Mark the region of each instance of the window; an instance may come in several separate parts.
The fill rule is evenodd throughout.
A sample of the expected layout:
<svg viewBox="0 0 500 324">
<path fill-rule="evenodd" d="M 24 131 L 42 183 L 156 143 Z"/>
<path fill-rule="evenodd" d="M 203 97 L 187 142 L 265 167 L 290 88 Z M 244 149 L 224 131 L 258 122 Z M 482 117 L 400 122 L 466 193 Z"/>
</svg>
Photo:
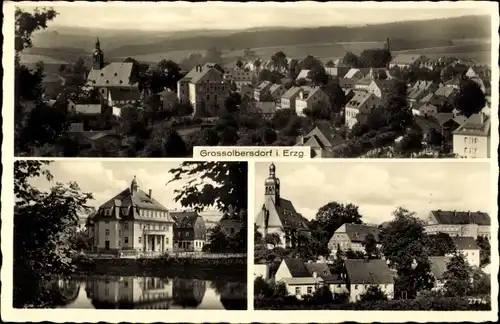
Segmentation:
<svg viewBox="0 0 500 324">
<path fill-rule="evenodd" d="M 127 288 L 128 287 L 128 283 L 126 280 L 124 283 L 124 287 Z"/>
<path fill-rule="evenodd" d="M 341 288 L 341 284 L 337 284 L 337 288 Z"/>
<path fill-rule="evenodd" d="M 464 152 L 466 155 L 467 151 L 467 147 L 464 148 Z"/>
<path fill-rule="evenodd" d="M 358 289 L 358 285 L 355 285 L 354 289 L 357 290 Z"/>
<path fill-rule="evenodd" d="M 307 287 L 307 294 L 312 294 L 312 287 Z"/>
<path fill-rule="evenodd" d="M 121 246 L 121 241 L 118 241 L 118 246 Z"/>
<path fill-rule="evenodd" d="M 128 244 L 128 237 L 125 237 L 124 239 L 124 243 L 127 244 Z"/>
<path fill-rule="evenodd" d="M 121 230 L 119 230 L 118 233 L 119 236 L 121 236 Z"/>
<path fill-rule="evenodd" d="M 141 237 L 138 237 L 138 243 L 141 243 L 142 239 Z"/>
<path fill-rule="evenodd" d="M 129 228 L 128 224 L 126 221 L 124 224 L 124 229 L 128 230 Z"/>
<path fill-rule="evenodd" d="M 300 287 L 296 287 L 295 289 L 295 293 L 296 295 L 300 295 Z"/>
<path fill-rule="evenodd" d="M 207 94 L 207 100 L 210 100 L 210 96 L 211 95 Z"/>
<path fill-rule="evenodd" d="M 110 230 L 109 229 L 105 229 L 105 234 L 106 236 L 110 235 Z"/>
<path fill-rule="evenodd" d="M 464 137 L 464 142 L 466 145 L 468 137 Z"/>
<path fill-rule="evenodd" d="M 166 238 L 165 241 L 166 244 L 169 244 L 169 238 Z"/>
<path fill-rule="evenodd" d="M 109 221 L 105 221 L 105 224 L 109 224 Z"/>
<path fill-rule="evenodd" d="M 185 236 L 188 237 L 189 236 L 189 232 L 185 232 Z"/>
</svg>

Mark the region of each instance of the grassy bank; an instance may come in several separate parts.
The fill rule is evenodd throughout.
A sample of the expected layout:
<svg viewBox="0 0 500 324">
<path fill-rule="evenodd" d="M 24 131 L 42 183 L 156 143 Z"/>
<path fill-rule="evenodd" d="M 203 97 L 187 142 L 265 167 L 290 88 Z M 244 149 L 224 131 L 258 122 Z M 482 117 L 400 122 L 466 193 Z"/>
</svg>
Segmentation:
<svg viewBox="0 0 500 324">
<path fill-rule="evenodd" d="M 78 272 L 82 274 L 108 275 L 125 276 L 150 276 L 183 277 L 195 279 L 212 280 L 220 279 L 224 278 L 235 281 L 246 280 L 247 272 L 247 259 L 227 259 L 223 260 L 213 259 L 159 259 L 84 259 L 77 261 Z"/>
</svg>

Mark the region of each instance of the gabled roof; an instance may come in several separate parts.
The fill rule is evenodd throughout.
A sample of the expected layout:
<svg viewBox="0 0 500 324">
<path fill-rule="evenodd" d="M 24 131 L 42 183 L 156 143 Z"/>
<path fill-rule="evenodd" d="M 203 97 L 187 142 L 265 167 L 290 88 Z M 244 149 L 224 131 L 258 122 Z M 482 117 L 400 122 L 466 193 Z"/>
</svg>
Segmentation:
<svg viewBox="0 0 500 324">
<path fill-rule="evenodd" d="M 109 90 L 112 100 L 117 101 L 138 101 L 140 98 L 140 92 L 138 88 L 137 87 L 134 87 L 130 88 L 130 91 L 121 91 L 123 90 L 117 88 L 115 89 L 111 88 Z"/>
<path fill-rule="evenodd" d="M 308 101 L 318 92 L 323 91 L 318 87 L 303 86 L 302 88 L 301 86 L 301 91 L 304 95 L 303 99 L 300 100 L 303 100 Z M 301 97 L 299 96 L 297 99 L 298 99 Z"/>
<path fill-rule="evenodd" d="M 364 75 L 365 74 L 361 73 L 360 69 L 355 68 L 351 68 L 343 77 L 345 79 L 351 79 L 358 73 L 360 73 Z"/>
<path fill-rule="evenodd" d="M 478 211 L 476 212 L 451 211 L 437 210 L 430 211 L 439 224 L 450 224 L 454 225 L 465 224 L 475 224 L 489 226 L 491 225 L 491 221 L 490 216 L 486 213 Z"/>
<path fill-rule="evenodd" d="M 457 91 L 455 88 L 443 86 L 444 87 L 439 87 L 435 92 L 434 94 L 437 96 L 441 96 L 447 98 L 457 93 Z"/>
<path fill-rule="evenodd" d="M 111 62 L 99 70 L 93 69 L 90 72 L 87 79 L 92 86 L 102 86 L 106 87 L 117 86 L 123 87 L 128 86 L 132 86 L 132 82 L 134 82 L 132 79 L 133 63 L 125 62 Z"/>
<path fill-rule="evenodd" d="M 451 258 L 450 257 L 442 256 L 430 256 L 429 259 L 431 272 L 435 278 L 436 279 L 441 281 L 446 270 L 447 263 L 449 262 Z"/>
<path fill-rule="evenodd" d="M 308 76 L 308 74 L 310 70 L 306 69 L 302 69 L 304 70 L 301 70 L 299 74 L 298 74 L 296 78 L 297 80 L 300 79 L 306 79 Z"/>
<path fill-rule="evenodd" d="M 214 63 L 205 63 L 204 65 L 200 66 L 196 66 L 192 69 L 183 77 L 181 81 L 189 81 L 190 83 L 194 83 L 196 84 L 200 80 L 208 73 L 212 70 L 216 71 L 222 75 L 223 74 L 222 69 L 218 64 Z"/>
<path fill-rule="evenodd" d="M 294 258 L 287 258 L 283 259 L 283 261 L 286 265 L 289 270 L 291 275 L 295 278 L 306 277 L 311 277 L 311 275 L 308 269 L 307 269 L 303 260 Z"/>
<path fill-rule="evenodd" d="M 438 108 L 435 106 L 429 103 L 426 103 L 422 105 L 417 109 L 422 112 L 425 109 L 432 109 L 438 111 Z"/>
<path fill-rule="evenodd" d="M 351 242 L 362 242 L 365 240 L 366 236 L 370 234 L 374 236 L 375 240 L 378 240 L 380 232 L 380 229 L 376 227 L 363 224 L 359 224 L 345 223 L 340 228 L 335 231 L 335 234 L 346 233 L 349 238 Z"/>
<path fill-rule="evenodd" d="M 132 194 L 130 188 L 127 188 L 100 206 L 100 208 L 106 209 L 116 207 L 122 210 L 130 210 L 130 208 L 136 208 L 150 210 L 154 211 L 158 211 L 169 212 L 166 208 L 153 198 L 150 198 L 145 192 L 140 189 L 136 189 L 138 190 Z M 158 221 L 166 221 L 173 222 L 173 220 L 169 214 L 167 218 L 158 218 Z M 136 219 L 140 219 L 143 217 L 132 212 L 132 216 Z"/>
<path fill-rule="evenodd" d="M 294 207 L 292 202 L 290 200 L 279 198 L 279 202 L 277 205 L 275 202 L 274 206 L 277 212 L 279 218 L 284 227 L 301 229 L 308 230 L 308 221 L 302 216 L 298 213 Z"/>
<path fill-rule="evenodd" d="M 457 249 L 457 250 L 461 251 L 466 250 L 478 250 L 480 249 L 477 243 L 473 237 L 453 237 L 451 238 Z"/>
<path fill-rule="evenodd" d="M 266 80 L 267 81 L 264 81 L 257 86 L 256 89 L 257 90 L 261 91 L 264 90 L 272 85 L 272 83 L 271 82 Z"/>
<path fill-rule="evenodd" d="M 393 275 L 388 266 L 385 260 L 377 259 L 370 260 L 360 259 L 348 259 L 344 261 L 344 262 L 348 277 L 351 284 L 394 284 L 394 279 Z"/>
<path fill-rule="evenodd" d="M 299 87 L 293 87 L 289 89 L 283 94 L 282 98 L 289 99 L 290 99 L 295 96 L 297 96 L 300 91 L 301 88 Z"/>
<path fill-rule="evenodd" d="M 269 90 L 272 95 L 273 93 L 281 88 L 282 88 L 282 86 L 278 84 L 273 84 L 270 88 Z"/>
<path fill-rule="evenodd" d="M 74 107 L 76 113 L 83 114 L 101 114 L 102 109 L 101 104 L 76 104 Z"/>
<path fill-rule="evenodd" d="M 346 107 L 357 109 L 360 109 L 364 108 L 364 104 L 372 97 L 376 95 L 370 92 L 356 91 L 355 90 L 354 95 L 351 99 L 347 104 Z"/>
<path fill-rule="evenodd" d="M 196 212 L 192 211 L 185 211 L 183 212 L 171 212 L 170 214 L 174 220 L 175 222 L 175 226 L 178 228 L 194 228 L 196 221 L 198 217 L 202 217 Z"/>
<path fill-rule="evenodd" d="M 340 137 L 333 130 L 327 121 L 317 121 L 315 124 L 315 128 L 305 136 L 306 138 L 311 137 L 315 137 L 316 139 L 323 148 L 328 147 L 332 147 L 336 145 L 336 140 Z M 316 134 L 319 130 L 320 134 Z"/>
<path fill-rule="evenodd" d="M 467 119 L 467 121 L 454 131 L 453 134 L 459 135 L 482 136 L 490 136 L 491 127 L 491 123 L 490 118 L 481 112 L 479 114 L 474 114 Z"/>
<path fill-rule="evenodd" d="M 422 55 L 418 54 L 399 54 L 389 63 L 392 64 L 402 64 L 411 65 L 415 63 L 416 61 L 422 57 Z"/>
<path fill-rule="evenodd" d="M 316 272 L 318 277 L 325 278 L 333 276 L 328 266 L 329 265 L 325 263 L 321 263 L 315 262 L 313 263 L 306 263 L 305 266 L 309 272 L 311 276 L 312 276 L 314 272 Z"/>
<path fill-rule="evenodd" d="M 437 119 L 435 117 L 431 116 L 426 116 L 428 117 L 422 116 L 414 116 L 414 120 L 416 125 L 421 129 L 423 133 L 426 133 L 433 129 L 438 132 L 441 133 L 442 129 L 441 130 L 441 125 Z"/>
</svg>

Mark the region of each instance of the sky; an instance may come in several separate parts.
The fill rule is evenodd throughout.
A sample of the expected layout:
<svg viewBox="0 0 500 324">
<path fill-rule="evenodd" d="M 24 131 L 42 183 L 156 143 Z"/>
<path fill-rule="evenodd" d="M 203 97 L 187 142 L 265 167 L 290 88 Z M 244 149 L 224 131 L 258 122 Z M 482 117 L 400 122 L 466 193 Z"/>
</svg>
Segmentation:
<svg viewBox="0 0 500 324">
<path fill-rule="evenodd" d="M 152 196 L 165 207 L 171 210 L 176 209 L 180 209 L 183 207 L 174 201 L 174 190 L 179 189 L 187 183 L 187 179 L 179 180 L 166 185 L 172 177 L 169 170 L 180 166 L 181 162 L 163 161 L 159 162 L 155 161 L 144 161 L 140 162 L 130 161 L 91 161 L 87 160 L 81 161 L 63 161 L 59 160 L 49 164 L 48 168 L 54 177 L 50 183 L 43 177 L 34 179 L 31 183 L 40 189 L 48 189 L 56 184 L 56 182 L 65 183 L 72 181 L 77 182 L 82 191 L 92 193 L 94 199 L 87 204 L 98 207 L 125 189 L 129 187 L 135 174 L 140 189 L 147 193 L 152 189 Z"/>
<path fill-rule="evenodd" d="M 409 3 L 414 7 L 410 9 L 406 3 L 364 3 L 314 2 L 306 1 L 283 3 L 243 3 L 201 2 L 197 3 L 179 2 L 164 3 L 158 2 L 116 3 L 56 2 L 44 2 L 55 9 L 59 14 L 50 27 L 66 26 L 77 27 L 92 27 L 113 29 L 157 30 L 168 31 L 205 29 L 240 29 L 277 26 L 282 27 L 309 27 L 343 25 L 361 25 L 410 20 L 422 20 L 484 14 L 489 14 L 488 10 L 478 4 L 467 7 L 466 3 Z M 44 3 L 28 3 L 15 4 L 28 10 L 34 7 L 43 7 Z"/>
<path fill-rule="evenodd" d="M 399 205 L 418 214 L 422 219 L 432 210 L 455 210 L 491 212 L 490 166 L 488 162 L 448 162 L 434 161 L 430 163 L 414 162 L 388 162 L 382 161 L 369 163 L 357 162 L 331 162 L 327 163 L 308 163 L 286 162 L 276 163 L 276 176 L 280 178 L 281 186 L 281 197 L 292 201 L 297 211 L 307 218 L 312 220 L 319 208 L 333 201 L 344 204 L 351 203 L 357 205 L 365 223 L 379 224 L 392 219 L 391 214 Z M 256 163 L 255 209 L 259 211 L 264 201 L 264 182 L 269 173 L 269 163 Z"/>
</svg>

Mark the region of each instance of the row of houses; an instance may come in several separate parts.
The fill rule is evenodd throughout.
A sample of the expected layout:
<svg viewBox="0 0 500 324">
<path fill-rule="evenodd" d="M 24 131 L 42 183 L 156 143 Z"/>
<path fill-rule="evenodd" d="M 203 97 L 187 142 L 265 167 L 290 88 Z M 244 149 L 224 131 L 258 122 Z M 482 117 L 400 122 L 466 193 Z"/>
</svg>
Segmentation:
<svg viewBox="0 0 500 324">
<path fill-rule="evenodd" d="M 140 254 L 142 252 L 158 254 L 175 251 L 202 251 L 208 239 L 207 234 L 208 224 L 200 213 L 193 211 L 170 211 L 154 198 L 151 189 L 147 193 L 140 189 L 135 175 L 130 186 L 119 193 L 100 206 L 95 213 L 90 216 L 87 221 L 88 234 L 92 239 L 92 251 L 106 253 L 115 252 Z M 223 232 L 228 236 L 233 236 L 240 231 L 243 225 L 241 214 L 231 211 L 223 215 L 221 213 L 218 221 Z"/>
</svg>

